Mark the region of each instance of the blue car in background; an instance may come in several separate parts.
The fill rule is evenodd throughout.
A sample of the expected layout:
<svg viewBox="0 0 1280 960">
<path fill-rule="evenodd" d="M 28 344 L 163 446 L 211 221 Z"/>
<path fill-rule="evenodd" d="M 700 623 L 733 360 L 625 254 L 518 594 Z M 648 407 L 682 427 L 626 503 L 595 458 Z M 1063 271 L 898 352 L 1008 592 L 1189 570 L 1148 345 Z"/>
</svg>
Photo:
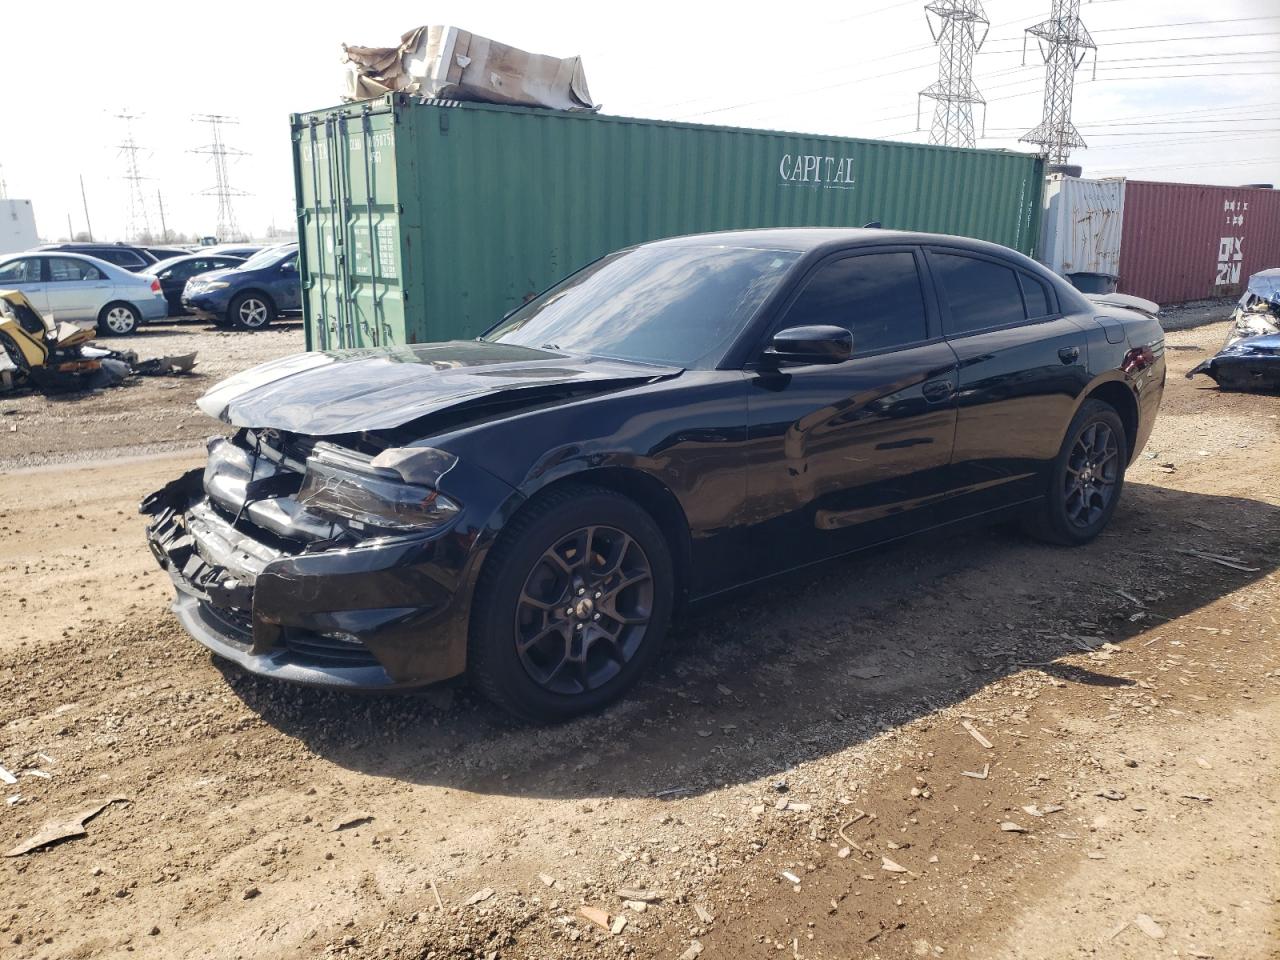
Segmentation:
<svg viewBox="0 0 1280 960">
<path fill-rule="evenodd" d="M 182 304 L 190 313 L 221 325 L 232 325 L 245 330 L 262 329 L 280 315 L 298 315 L 301 310 L 301 293 L 298 266 L 298 245 L 293 243 L 264 248 L 238 267 L 204 273 L 189 280 L 183 289 Z"/>
</svg>

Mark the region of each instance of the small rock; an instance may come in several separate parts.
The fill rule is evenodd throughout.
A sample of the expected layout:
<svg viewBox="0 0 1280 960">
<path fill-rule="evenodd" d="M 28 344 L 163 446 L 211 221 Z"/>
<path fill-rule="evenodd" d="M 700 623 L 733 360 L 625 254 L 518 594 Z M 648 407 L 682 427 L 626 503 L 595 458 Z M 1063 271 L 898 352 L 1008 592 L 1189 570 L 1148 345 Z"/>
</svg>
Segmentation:
<svg viewBox="0 0 1280 960">
<path fill-rule="evenodd" d="M 493 888 L 486 887 L 476 892 L 464 902 L 466 906 L 475 905 L 491 898 L 495 892 Z"/>
<path fill-rule="evenodd" d="M 1140 913 L 1134 916 L 1134 924 L 1145 934 L 1149 937 L 1156 940 L 1162 940 L 1165 936 L 1165 932 L 1161 926 L 1152 918 L 1148 915 Z"/>
<path fill-rule="evenodd" d="M 616 936 L 622 933 L 628 923 L 628 918 L 624 915 L 619 914 L 614 919 L 610 929 L 611 934 Z"/>
<path fill-rule="evenodd" d="M 611 919 L 609 914 L 605 910 L 591 906 L 584 905 L 579 908 L 579 914 L 586 919 L 607 931 L 611 929 Z"/>
<path fill-rule="evenodd" d="M 695 960 L 701 954 L 703 947 L 699 941 L 695 940 L 690 943 L 688 948 L 680 955 L 679 960 Z"/>
<path fill-rule="evenodd" d="M 699 903 L 694 903 L 694 910 L 701 921 L 706 925 L 714 921 L 714 916 L 706 907 Z"/>
<path fill-rule="evenodd" d="M 1126 794 L 1122 791 L 1112 789 L 1108 789 L 1097 792 L 1096 796 L 1113 801 L 1118 801 L 1126 799 Z"/>
<path fill-rule="evenodd" d="M 257 886 L 251 886 L 242 891 L 242 900 L 248 900 L 253 899 L 259 896 L 261 892 Z"/>
<path fill-rule="evenodd" d="M 539 873 L 538 878 L 547 888 L 553 887 L 555 883 L 555 879 L 546 873 Z"/>
<path fill-rule="evenodd" d="M 1026 833 L 1027 829 L 1016 823 L 1011 821 L 1005 821 L 1000 824 L 1001 830 L 1007 832 Z"/>
</svg>

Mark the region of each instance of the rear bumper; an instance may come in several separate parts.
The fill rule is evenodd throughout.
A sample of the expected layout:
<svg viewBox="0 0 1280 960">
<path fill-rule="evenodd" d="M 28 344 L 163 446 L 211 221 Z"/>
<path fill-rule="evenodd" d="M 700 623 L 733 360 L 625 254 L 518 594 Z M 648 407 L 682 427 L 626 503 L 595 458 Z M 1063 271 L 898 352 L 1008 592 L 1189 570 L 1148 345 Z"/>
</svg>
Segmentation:
<svg viewBox="0 0 1280 960">
<path fill-rule="evenodd" d="M 151 299 L 138 301 L 136 305 L 144 321 L 162 320 L 167 318 L 169 310 L 168 301 L 162 296 L 157 296 Z"/>
<path fill-rule="evenodd" d="M 436 539 L 416 538 L 310 552 L 291 552 L 283 542 L 246 532 L 213 509 L 203 491 L 201 471 L 194 470 L 146 498 L 139 509 L 153 518 L 147 529 L 148 545 L 175 585 L 174 613 L 190 635 L 216 654 L 257 675 L 322 687 L 372 691 L 421 687 L 460 674 L 464 669 L 472 578 L 468 576 L 473 552 L 464 535 L 448 532 Z"/>
</svg>

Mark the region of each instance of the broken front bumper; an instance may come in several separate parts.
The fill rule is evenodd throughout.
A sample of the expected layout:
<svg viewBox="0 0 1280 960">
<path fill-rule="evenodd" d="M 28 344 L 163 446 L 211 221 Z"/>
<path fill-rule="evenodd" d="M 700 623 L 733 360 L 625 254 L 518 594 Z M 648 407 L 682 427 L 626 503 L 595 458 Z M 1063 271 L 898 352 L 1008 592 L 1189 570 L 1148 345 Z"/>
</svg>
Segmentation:
<svg viewBox="0 0 1280 960">
<path fill-rule="evenodd" d="M 465 533 L 451 532 L 438 537 L 373 541 L 352 546 L 300 549 L 261 531 L 247 532 L 211 504 L 202 486 L 202 470 L 193 470 L 144 499 L 139 510 L 153 518 L 146 531 L 150 549 L 176 585 L 175 613 L 188 633 L 215 653 L 256 674 L 317 686 L 367 690 L 418 687 L 457 675 L 465 668 L 466 632 L 471 580 L 468 575 L 472 541 Z"/>
</svg>

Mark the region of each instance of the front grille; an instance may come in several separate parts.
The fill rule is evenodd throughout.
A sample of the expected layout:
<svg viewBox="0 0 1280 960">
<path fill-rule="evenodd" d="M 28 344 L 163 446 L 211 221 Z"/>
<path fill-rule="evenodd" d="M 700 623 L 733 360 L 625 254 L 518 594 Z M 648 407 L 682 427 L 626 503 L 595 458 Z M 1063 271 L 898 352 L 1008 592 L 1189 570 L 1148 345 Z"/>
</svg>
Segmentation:
<svg viewBox="0 0 1280 960">
<path fill-rule="evenodd" d="M 320 665 L 355 666 L 375 666 L 379 663 L 365 645 L 357 639 L 349 636 L 327 635 L 291 628 L 285 628 L 280 644 L 292 653 L 301 662 Z"/>
<path fill-rule="evenodd" d="M 252 639 L 252 619 L 248 613 L 230 608 L 215 606 L 211 603 L 201 600 L 197 608 L 200 616 L 214 631 L 228 640 L 248 647 Z"/>
</svg>

